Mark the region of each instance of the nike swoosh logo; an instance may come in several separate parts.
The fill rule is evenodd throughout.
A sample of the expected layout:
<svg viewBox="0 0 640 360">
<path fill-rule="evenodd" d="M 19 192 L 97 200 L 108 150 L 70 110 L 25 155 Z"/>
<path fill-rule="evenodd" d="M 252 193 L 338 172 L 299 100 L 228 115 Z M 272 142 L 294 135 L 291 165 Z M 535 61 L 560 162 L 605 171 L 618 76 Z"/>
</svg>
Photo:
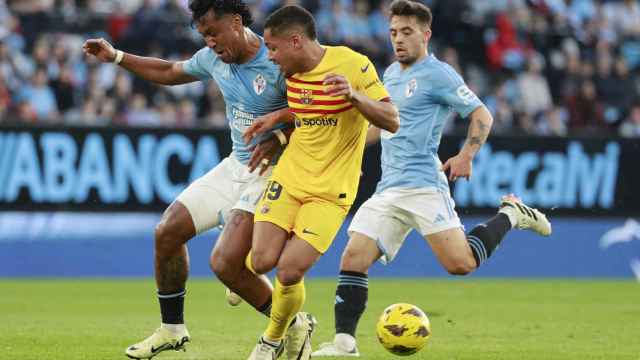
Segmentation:
<svg viewBox="0 0 640 360">
<path fill-rule="evenodd" d="M 151 353 L 154 353 L 166 350 L 173 348 L 173 346 L 169 343 L 165 343 L 157 348 L 151 347 Z"/>
<path fill-rule="evenodd" d="M 366 73 L 368 69 L 370 64 L 367 64 L 366 66 L 360 69 L 362 73 Z"/>
<path fill-rule="evenodd" d="M 302 232 L 304 233 L 302 234 L 309 234 L 318 236 L 319 235 L 315 233 L 310 231 L 305 228 Z"/>
</svg>

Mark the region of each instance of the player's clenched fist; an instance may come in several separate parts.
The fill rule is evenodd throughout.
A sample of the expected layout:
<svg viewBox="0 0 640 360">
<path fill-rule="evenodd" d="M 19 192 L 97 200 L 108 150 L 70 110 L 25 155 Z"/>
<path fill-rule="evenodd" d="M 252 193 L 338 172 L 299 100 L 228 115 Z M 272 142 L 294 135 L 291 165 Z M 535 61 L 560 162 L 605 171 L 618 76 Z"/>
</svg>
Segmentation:
<svg viewBox="0 0 640 360">
<path fill-rule="evenodd" d="M 83 45 L 83 50 L 84 54 L 88 55 L 92 55 L 96 57 L 103 62 L 114 62 L 116 55 L 116 51 L 112 45 L 109 42 L 102 38 L 98 39 L 88 39 Z"/>
</svg>

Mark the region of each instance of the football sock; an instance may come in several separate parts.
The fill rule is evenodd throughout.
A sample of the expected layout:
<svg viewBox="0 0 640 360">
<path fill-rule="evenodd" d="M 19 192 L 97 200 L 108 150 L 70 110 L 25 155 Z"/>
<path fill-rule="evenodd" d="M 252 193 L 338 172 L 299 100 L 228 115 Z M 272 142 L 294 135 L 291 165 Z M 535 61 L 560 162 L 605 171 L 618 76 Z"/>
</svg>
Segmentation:
<svg viewBox="0 0 640 360">
<path fill-rule="evenodd" d="M 275 281 L 275 287 L 272 294 L 273 300 L 271 315 L 268 327 L 263 336 L 265 340 L 273 342 L 282 340 L 290 322 L 301 308 L 305 300 L 305 288 L 303 280 L 296 284 L 287 286 L 282 285 L 277 278 Z"/>
<path fill-rule="evenodd" d="M 183 289 L 177 292 L 168 294 L 164 294 L 159 291 L 157 295 L 159 300 L 161 311 L 162 323 L 167 324 L 184 324 L 184 297 L 187 291 Z"/>
<path fill-rule="evenodd" d="M 349 271 L 340 271 L 334 306 L 336 334 L 344 333 L 349 334 L 354 337 L 359 320 L 365 309 L 368 297 L 368 274 Z"/>
<path fill-rule="evenodd" d="M 484 223 L 478 225 L 469 232 L 466 237 L 475 258 L 477 267 L 487 260 L 498 246 L 508 231 L 512 228 L 512 224 L 508 216 L 502 213 L 498 213 L 498 214 Z"/>
<path fill-rule="evenodd" d="M 269 298 L 264 304 L 257 308 L 255 309 L 259 312 L 268 317 L 270 317 L 271 313 L 272 305 L 272 299 L 270 296 Z"/>
<path fill-rule="evenodd" d="M 267 317 L 271 317 L 272 302 L 272 298 L 270 297 L 263 305 L 255 309 Z M 295 316 L 289 325 L 289 327 L 295 324 L 296 320 Z"/>
<path fill-rule="evenodd" d="M 250 250 L 245 259 L 245 266 L 248 270 L 257 275 L 255 270 L 254 270 L 251 258 L 252 257 L 252 253 Z"/>
</svg>

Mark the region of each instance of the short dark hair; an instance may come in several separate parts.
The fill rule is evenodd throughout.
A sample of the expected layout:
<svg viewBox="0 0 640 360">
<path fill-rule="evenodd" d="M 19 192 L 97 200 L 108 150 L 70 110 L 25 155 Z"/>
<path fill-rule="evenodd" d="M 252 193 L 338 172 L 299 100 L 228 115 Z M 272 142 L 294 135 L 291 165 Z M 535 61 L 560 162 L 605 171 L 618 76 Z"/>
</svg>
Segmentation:
<svg viewBox="0 0 640 360">
<path fill-rule="evenodd" d="M 195 23 L 199 21 L 212 9 L 217 19 L 226 14 L 236 14 L 241 16 L 243 26 L 250 26 L 253 22 L 253 18 L 248 5 L 242 0 L 191 0 L 189 3 L 189 8 L 192 13 L 192 23 Z"/>
<path fill-rule="evenodd" d="M 311 13 L 305 9 L 299 6 L 292 5 L 283 7 L 270 14 L 267 18 L 264 26 L 265 30 L 270 29 L 274 34 L 279 34 L 295 26 L 301 27 L 305 35 L 312 40 L 317 39 L 315 20 Z"/>
<path fill-rule="evenodd" d="M 397 16 L 414 16 L 418 22 L 430 28 L 432 24 L 432 19 L 433 19 L 431 11 L 429 7 L 417 1 L 407 0 L 395 0 L 390 4 L 391 13 L 390 17 Z"/>
</svg>

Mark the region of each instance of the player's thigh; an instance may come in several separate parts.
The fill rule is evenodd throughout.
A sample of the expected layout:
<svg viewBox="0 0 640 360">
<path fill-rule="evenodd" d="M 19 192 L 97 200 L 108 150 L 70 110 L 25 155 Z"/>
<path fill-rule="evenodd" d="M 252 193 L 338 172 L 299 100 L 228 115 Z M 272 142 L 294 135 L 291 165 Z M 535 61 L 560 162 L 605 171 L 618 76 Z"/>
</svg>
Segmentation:
<svg viewBox="0 0 640 360">
<path fill-rule="evenodd" d="M 225 216 L 225 224 L 224 229 L 217 241 L 211 257 L 211 265 L 214 271 L 218 274 L 241 269 L 244 265 L 245 258 L 251 248 L 255 210 L 266 185 L 267 177 L 259 175 L 257 171 L 251 173 L 246 166 L 235 168 L 234 174 L 237 184 L 234 184 L 234 191 L 239 195 L 228 216 Z"/>
<path fill-rule="evenodd" d="M 366 201 L 357 211 L 348 229 L 350 235 L 352 236 L 351 243 L 353 239 L 353 234 L 361 234 L 372 243 L 367 245 L 364 239 L 357 242 L 370 249 L 369 255 L 373 256 L 373 248 L 374 246 L 379 250 L 381 255 L 377 257 L 384 264 L 390 263 L 396 256 L 412 228 L 407 213 L 393 205 L 394 199 L 389 197 L 384 194 L 376 194 Z M 358 261 L 358 251 L 353 251 L 350 256 L 354 261 Z M 370 259 L 361 259 L 365 265 Z M 343 255 L 343 264 L 345 261 L 345 255 Z"/>
<path fill-rule="evenodd" d="M 430 188 L 399 191 L 397 205 L 409 213 L 413 225 L 424 237 L 429 244 L 438 260 L 450 273 L 459 274 L 467 273 L 475 268 L 475 263 L 459 218 L 455 210 L 455 204 L 448 191 Z"/>
<path fill-rule="evenodd" d="M 286 243 L 290 237 L 290 233 L 286 231 L 280 226 L 268 221 L 256 221 L 254 225 L 252 246 L 250 254 L 251 267 L 256 274 L 263 274 L 268 272 L 275 268 L 279 260 Z"/>
<path fill-rule="evenodd" d="M 252 247 L 252 262 L 257 273 L 271 270 L 276 265 L 285 243 L 289 237 L 294 225 L 295 220 L 301 206 L 301 202 L 290 194 L 282 185 L 275 181 L 270 180 L 266 183 L 264 191 L 257 204 L 256 208 Z"/>
<path fill-rule="evenodd" d="M 321 199 L 311 199 L 302 204 L 296 216 L 293 231 L 297 237 L 306 241 L 320 253 L 322 254 L 327 251 L 341 227 L 348 212 L 349 207 L 340 205 Z"/>
<path fill-rule="evenodd" d="M 228 213 L 235 202 L 233 189 L 233 179 L 234 167 L 237 166 L 231 158 L 225 158 L 221 163 L 204 175 L 193 182 L 177 197 L 177 201 L 181 203 L 188 211 L 197 234 L 201 233 L 221 224 L 225 213 Z"/>
<path fill-rule="evenodd" d="M 277 271 L 276 275 L 280 283 L 286 286 L 295 284 L 302 280 L 305 274 L 318 260 L 323 255 L 318 250 L 307 241 L 295 235 L 287 241 L 277 265 Z"/>
<path fill-rule="evenodd" d="M 226 223 L 222 234 L 219 236 L 211 256 L 211 266 L 215 273 L 227 273 L 241 270 L 244 266 L 245 259 L 251 248 L 254 223 L 254 217 L 252 213 L 241 210 L 235 209 L 230 212 L 229 220 Z"/>
</svg>

